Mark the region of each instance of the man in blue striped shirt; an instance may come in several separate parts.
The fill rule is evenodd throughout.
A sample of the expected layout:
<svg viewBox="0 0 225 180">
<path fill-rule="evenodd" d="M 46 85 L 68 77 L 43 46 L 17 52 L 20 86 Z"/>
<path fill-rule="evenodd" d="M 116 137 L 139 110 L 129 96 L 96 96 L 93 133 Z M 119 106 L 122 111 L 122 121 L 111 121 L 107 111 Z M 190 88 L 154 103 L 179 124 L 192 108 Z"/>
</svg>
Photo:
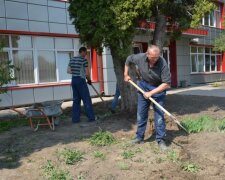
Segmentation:
<svg viewBox="0 0 225 180">
<path fill-rule="evenodd" d="M 87 85 L 87 82 L 90 85 L 91 85 L 90 73 L 88 67 L 88 63 L 87 59 L 85 59 L 86 54 L 87 56 L 87 50 L 84 46 L 79 49 L 79 55 L 71 59 L 68 65 L 67 73 L 72 74 L 72 81 L 73 97 L 72 118 L 72 123 L 76 123 L 80 122 L 80 104 L 82 99 L 84 106 L 89 122 L 91 122 L 95 121 L 95 116 L 92 105 L 90 94 Z M 84 79 L 88 79 L 86 84 L 86 80 Z"/>
</svg>

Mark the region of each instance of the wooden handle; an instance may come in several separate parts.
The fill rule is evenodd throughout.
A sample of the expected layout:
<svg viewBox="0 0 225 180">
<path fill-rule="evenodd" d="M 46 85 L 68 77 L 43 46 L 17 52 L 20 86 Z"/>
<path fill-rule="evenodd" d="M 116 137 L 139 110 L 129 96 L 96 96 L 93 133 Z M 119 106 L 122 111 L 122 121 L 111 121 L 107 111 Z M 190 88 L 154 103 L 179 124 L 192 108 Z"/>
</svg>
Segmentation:
<svg viewBox="0 0 225 180">
<path fill-rule="evenodd" d="M 173 115 L 171 114 L 158 103 L 151 97 L 149 97 L 149 100 L 153 103 L 160 109 L 169 116 L 171 117 Z M 127 81 L 130 83 L 143 94 L 146 92 L 144 91 L 131 80 Z"/>
<path fill-rule="evenodd" d="M 92 84 L 91 85 L 93 89 L 100 98 L 102 101 L 103 102 L 104 102 L 103 98 L 101 96 Z"/>
</svg>

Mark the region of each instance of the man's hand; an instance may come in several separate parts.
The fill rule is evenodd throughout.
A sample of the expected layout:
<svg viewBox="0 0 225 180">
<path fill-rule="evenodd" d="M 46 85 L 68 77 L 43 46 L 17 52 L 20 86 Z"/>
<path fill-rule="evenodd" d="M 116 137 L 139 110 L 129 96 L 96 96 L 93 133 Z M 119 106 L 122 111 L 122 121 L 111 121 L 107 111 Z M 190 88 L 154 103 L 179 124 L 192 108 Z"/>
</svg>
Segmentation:
<svg viewBox="0 0 225 180">
<path fill-rule="evenodd" d="M 124 75 L 124 81 L 129 82 L 127 81 L 131 80 L 131 77 L 128 75 Z"/>
<path fill-rule="evenodd" d="M 87 79 L 87 83 L 90 85 L 92 85 L 92 81 L 89 79 Z"/>
<path fill-rule="evenodd" d="M 148 92 L 146 92 L 143 94 L 146 99 L 148 99 L 152 96 L 152 92 L 150 91 Z"/>
</svg>

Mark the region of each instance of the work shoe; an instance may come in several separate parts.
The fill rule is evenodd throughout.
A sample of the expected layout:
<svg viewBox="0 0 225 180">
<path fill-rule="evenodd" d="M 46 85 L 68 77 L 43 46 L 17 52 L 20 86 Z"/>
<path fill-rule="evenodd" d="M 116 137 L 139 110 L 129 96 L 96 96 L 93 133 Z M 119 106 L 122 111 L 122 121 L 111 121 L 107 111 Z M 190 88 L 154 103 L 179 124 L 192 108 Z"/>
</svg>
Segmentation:
<svg viewBox="0 0 225 180">
<path fill-rule="evenodd" d="M 162 151 L 166 151 L 168 148 L 164 140 L 160 140 L 158 143 L 159 149 Z"/>
<path fill-rule="evenodd" d="M 130 144 L 143 144 L 145 142 L 143 140 L 136 138 L 132 140 L 131 139 Z"/>
</svg>

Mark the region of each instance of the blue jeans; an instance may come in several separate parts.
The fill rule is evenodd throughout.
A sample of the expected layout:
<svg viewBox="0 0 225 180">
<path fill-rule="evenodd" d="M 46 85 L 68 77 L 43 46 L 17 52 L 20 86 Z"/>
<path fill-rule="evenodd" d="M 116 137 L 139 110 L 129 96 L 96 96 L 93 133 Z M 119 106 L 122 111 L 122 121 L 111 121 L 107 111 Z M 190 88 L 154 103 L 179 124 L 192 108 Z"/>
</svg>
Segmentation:
<svg viewBox="0 0 225 180">
<path fill-rule="evenodd" d="M 116 107 L 117 106 L 120 94 L 120 91 L 118 85 L 116 85 L 116 91 L 114 97 L 112 101 L 111 108 L 111 110 L 115 111 Z"/>
<path fill-rule="evenodd" d="M 84 105 L 85 111 L 90 122 L 95 120 L 95 117 L 92 105 L 90 94 L 85 79 L 84 79 L 80 77 L 72 77 L 72 81 L 73 97 L 72 117 L 72 122 L 79 122 L 80 120 L 80 112 L 81 106 L 80 108 L 81 100 L 82 100 Z"/>
<path fill-rule="evenodd" d="M 151 102 L 149 99 L 145 99 L 141 92 L 138 92 L 138 99 L 137 118 L 137 127 L 136 138 L 137 138 L 143 141 L 148 119 L 148 112 Z M 156 134 L 156 141 L 158 142 L 165 137 L 166 133 L 165 126 L 164 112 L 160 110 L 157 106 L 153 104 L 154 114 L 154 119 Z M 164 106 L 166 92 L 162 92 L 152 96 L 152 98 L 162 106 Z M 138 84 L 139 87 L 145 91 L 150 91 L 157 87 L 152 86 L 148 83 L 142 80 Z"/>
</svg>

